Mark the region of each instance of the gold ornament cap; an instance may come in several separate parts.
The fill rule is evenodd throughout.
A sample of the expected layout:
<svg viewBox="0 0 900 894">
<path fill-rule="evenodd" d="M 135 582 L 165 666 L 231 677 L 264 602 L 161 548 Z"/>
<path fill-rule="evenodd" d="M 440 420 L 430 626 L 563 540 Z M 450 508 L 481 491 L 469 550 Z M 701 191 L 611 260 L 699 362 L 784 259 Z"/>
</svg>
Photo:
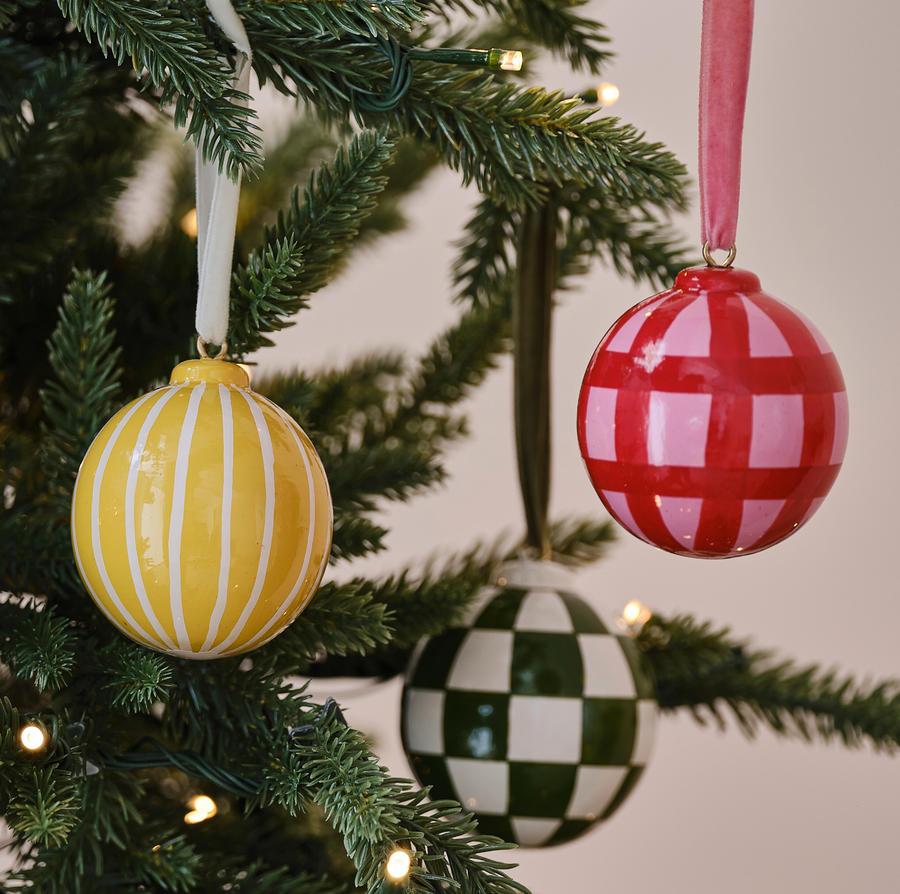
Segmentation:
<svg viewBox="0 0 900 894">
<path fill-rule="evenodd" d="M 173 369 L 170 379 L 170 384 L 220 383 L 246 389 L 250 389 L 250 377 L 246 370 L 238 364 L 225 361 L 209 359 L 202 359 L 182 362 Z"/>
</svg>

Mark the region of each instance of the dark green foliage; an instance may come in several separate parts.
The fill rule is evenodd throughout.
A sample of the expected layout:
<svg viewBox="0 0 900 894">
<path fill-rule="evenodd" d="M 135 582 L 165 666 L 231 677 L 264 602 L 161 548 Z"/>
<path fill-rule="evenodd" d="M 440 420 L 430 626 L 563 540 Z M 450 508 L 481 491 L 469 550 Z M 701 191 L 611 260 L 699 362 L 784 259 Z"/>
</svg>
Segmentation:
<svg viewBox="0 0 900 894">
<path fill-rule="evenodd" d="M 120 373 L 118 363 L 122 349 L 115 346 L 115 331 L 110 329 L 114 308 L 105 274 L 75 271 L 71 285 L 59 308 L 59 322 L 50 340 L 49 359 L 55 373 L 41 394 L 46 416 L 44 447 L 49 488 L 63 512 L 67 514 L 71 501 L 78 465 L 97 433 L 110 416 L 117 403 Z"/>
<path fill-rule="evenodd" d="M 38 690 L 57 689 L 68 683 L 75 660 L 76 636 L 65 619 L 55 617 L 51 609 L 40 611 L 30 611 L 11 602 L 0 604 L 0 616 L 3 632 L 0 636 L 0 653 L 4 662 L 20 679 L 30 681 Z"/>
<path fill-rule="evenodd" d="M 253 111 L 235 103 L 242 95 L 227 85 L 233 75 L 220 61 L 217 48 L 206 36 L 196 16 L 185 15 L 178 7 L 114 0 L 60 0 L 60 9 L 79 29 L 94 39 L 104 55 L 111 52 L 120 66 L 129 59 L 137 73 L 146 70 L 148 80 L 157 89 L 162 104 L 175 101 L 175 126 L 183 126 L 190 119 L 187 133 L 201 143 L 205 159 L 216 159 L 233 177 L 239 168 L 253 165 L 260 160 L 261 140 L 251 120 L 256 117 Z"/>
<path fill-rule="evenodd" d="M 493 851 L 511 847 L 497 839 L 478 835 L 474 821 L 453 802 L 426 802 L 426 792 L 413 789 L 406 780 L 393 779 L 379 766 L 358 732 L 336 723 L 318 724 L 314 742 L 296 746 L 314 791 L 313 797 L 343 836 L 347 852 L 358 868 L 356 884 L 373 893 L 383 883 L 383 868 L 388 855 L 398 843 L 414 850 L 417 859 L 407 883 L 407 890 L 415 892 L 434 891 L 434 883 L 492 894 L 509 894 L 528 891 L 504 873 L 511 865 L 497 862 L 489 856 Z"/>
<path fill-rule="evenodd" d="M 85 655 L 80 666 L 89 676 L 87 683 L 96 691 L 103 693 L 112 708 L 131 713 L 148 713 L 154 703 L 167 700 L 172 684 L 172 674 L 170 666 L 163 656 L 149 651 L 134 643 L 118 638 L 102 648 L 92 641 L 85 643 Z"/>
<path fill-rule="evenodd" d="M 322 459 L 329 481 L 336 515 L 332 559 L 344 559 L 380 549 L 386 531 L 366 517 L 378 508 L 380 500 L 407 500 L 445 480 L 441 454 L 447 444 L 465 433 L 465 420 L 452 412 L 453 407 L 467 396 L 496 365 L 498 356 L 507 350 L 507 319 L 502 307 L 493 305 L 464 312 L 456 324 L 440 335 L 410 371 L 396 353 L 364 357 L 339 370 L 329 370 L 311 378 L 299 372 L 256 387 L 293 415 L 310 435 Z"/>
<path fill-rule="evenodd" d="M 290 211 L 279 214 L 277 225 L 266 230 L 265 239 L 257 254 L 235 272 L 228 340 L 231 355 L 238 357 L 271 343 L 262 333 L 275 331 L 292 324 L 281 319 L 307 306 L 303 298 L 324 286 L 334 275 L 358 231 L 359 224 L 375 207 L 375 196 L 382 191 L 387 182 L 382 170 L 390 163 L 392 144 L 382 135 L 364 131 L 354 139 L 346 152 L 340 147 L 331 168 L 323 163 L 316 174 L 311 173 L 301 206 L 297 187 L 292 193 Z"/>
<path fill-rule="evenodd" d="M 680 236 L 672 230 L 664 215 L 650 203 L 613 195 L 602 188 L 568 183 L 560 187 L 551 187 L 548 200 L 555 207 L 562 238 L 558 253 L 557 289 L 565 289 L 573 277 L 585 274 L 594 258 L 612 264 L 618 274 L 661 288 L 670 286 L 677 272 L 690 264 Z M 459 242 L 460 253 L 454 267 L 454 277 L 462 300 L 474 303 L 502 300 L 510 293 L 516 269 L 515 243 L 522 219 L 522 214 L 485 197 L 466 226 L 466 236 Z"/>
<path fill-rule="evenodd" d="M 892 753 L 900 747 L 900 681 L 892 680 L 873 685 L 857 683 L 853 677 L 813 666 L 799 668 L 790 660 L 775 661 L 771 651 L 751 651 L 746 643 L 734 640 L 727 629 L 714 629 L 710 623 L 699 623 L 687 615 L 666 619 L 653 617 L 640 633 L 639 642 L 652 663 L 658 681 L 660 706 L 666 710 L 688 707 L 700 722 L 705 722 L 700 708 L 706 708 L 721 727 L 726 722 L 721 709 L 727 706 L 743 731 L 751 736 L 762 722 L 781 735 L 795 734 L 809 741 L 818 736 L 827 742 L 838 737 L 845 746 L 858 747 L 868 740 L 876 749 Z"/>
<path fill-rule="evenodd" d="M 352 676 L 388 678 L 402 672 L 408 663 L 410 653 L 421 637 L 436 634 L 461 622 L 480 589 L 489 583 L 493 572 L 500 563 L 518 557 L 524 546 L 524 540 L 510 542 L 509 538 L 500 538 L 494 543 L 480 544 L 461 554 L 431 561 L 421 570 L 407 569 L 379 581 L 355 580 L 349 585 L 360 597 L 367 595 L 373 608 L 380 606 L 388 610 L 383 617 L 388 636 L 376 647 L 353 654 L 349 648 L 339 652 L 327 646 L 327 656 L 302 671 L 313 676 Z M 600 559 L 614 535 L 612 522 L 599 523 L 591 519 L 569 519 L 551 523 L 547 528 L 554 561 L 578 567 Z M 303 629 L 308 609 L 284 636 Z"/>
<path fill-rule="evenodd" d="M 19 774 L 16 785 L 11 792 L 5 817 L 11 828 L 16 834 L 40 846 L 57 846 L 64 843 L 79 821 L 76 811 L 76 787 L 68 776 L 54 771 L 53 768 L 41 768 L 27 774 Z"/>
</svg>

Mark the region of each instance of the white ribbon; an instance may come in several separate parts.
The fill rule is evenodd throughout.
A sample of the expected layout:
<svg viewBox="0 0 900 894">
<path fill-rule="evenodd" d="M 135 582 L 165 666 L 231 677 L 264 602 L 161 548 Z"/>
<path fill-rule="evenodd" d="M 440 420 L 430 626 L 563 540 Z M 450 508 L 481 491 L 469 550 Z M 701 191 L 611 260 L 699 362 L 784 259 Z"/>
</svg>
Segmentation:
<svg viewBox="0 0 900 894">
<path fill-rule="evenodd" d="M 228 328 L 231 273 L 240 191 L 240 169 L 234 182 L 214 163 L 205 163 L 199 141 L 196 150 L 196 191 L 199 283 L 196 314 L 196 329 L 203 344 L 210 345 L 224 345 Z M 233 87 L 243 93 L 249 93 L 252 54 L 247 35 L 240 18 L 228 0 L 205 0 L 214 19 L 239 52 Z"/>
</svg>

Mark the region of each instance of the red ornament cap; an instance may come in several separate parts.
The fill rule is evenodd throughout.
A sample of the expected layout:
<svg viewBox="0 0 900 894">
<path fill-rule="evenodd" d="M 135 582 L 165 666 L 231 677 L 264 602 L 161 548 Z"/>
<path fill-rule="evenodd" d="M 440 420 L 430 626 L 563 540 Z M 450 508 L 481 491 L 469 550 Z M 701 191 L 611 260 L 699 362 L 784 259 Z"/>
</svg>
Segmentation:
<svg viewBox="0 0 900 894">
<path fill-rule="evenodd" d="M 624 314 L 605 335 L 587 368 L 577 409 L 579 446 L 591 481 L 612 516 L 634 535 L 669 552 L 696 557 L 721 558 L 758 552 L 784 539 L 808 521 L 829 491 L 842 464 L 847 442 L 849 417 L 845 384 L 833 352 L 817 328 L 799 312 L 761 291 L 759 279 L 747 270 L 701 267 L 679 272 L 674 288 L 645 300 Z"/>
</svg>

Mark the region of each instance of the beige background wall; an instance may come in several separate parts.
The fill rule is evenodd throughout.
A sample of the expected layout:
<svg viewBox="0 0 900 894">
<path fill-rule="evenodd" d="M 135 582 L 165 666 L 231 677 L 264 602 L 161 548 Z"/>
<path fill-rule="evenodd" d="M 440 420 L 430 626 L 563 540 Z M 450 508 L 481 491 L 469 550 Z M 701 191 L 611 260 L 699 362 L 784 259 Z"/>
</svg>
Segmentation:
<svg viewBox="0 0 900 894">
<path fill-rule="evenodd" d="M 607 560 L 581 576 L 582 593 L 613 610 L 635 597 L 664 613 L 684 611 L 717 621 L 803 662 L 822 661 L 873 678 L 899 674 L 896 504 L 900 498 L 898 359 L 900 323 L 895 270 L 898 194 L 896 91 L 900 10 L 888 0 L 847 3 L 759 0 L 746 127 L 738 264 L 758 273 L 765 289 L 809 315 L 829 339 L 841 363 L 850 393 L 851 438 L 844 470 L 817 517 L 793 539 L 761 555 L 717 563 L 672 557 L 623 535 Z M 838 747 L 781 741 L 764 731 L 750 744 L 732 726 L 725 734 L 680 716 L 663 719 L 651 765 L 637 790 L 612 821 L 572 845 L 543 852 L 520 852 L 517 876 L 538 894 L 574 891 L 693 893 L 895 891 L 900 779 L 895 759 Z M 452 319 L 447 273 L 454 240 L 476 195 L 461 191 L 455 174 L 441 171 L 411 203 L 412 230 L 379 246 L 329 289 L 260 362 L 264 369 L 339 361 L 366 347 L 394 345 L 415 351 Z M 391 512 L 391 553 L 369 562 L 371 571 L 386 570 L 438 548 L 457 548 L 522 524 L 514 470 L 509 369 L 506 364 L 468 406 L 474 435 L 450 457 L 451 485 L 439 494 Z M 701 0 L 594 0 L 588 11 L 608 24 L 619 57 L 607 75 L 623 92 L 614 112 L 672 148 L 694 173 Z M 581 466 L 574 435 L 574 406 L 584 367 L 610 322 L 647 293 L 597 268 L 579 291 L 565 295 L 554 322 L 554 514 L 602 512 Z M 359 695 L 357 683 L 317 685 L 321 694 L 342 693 L 350 721 L 373 733 L 391 770 L 406 774 L 396 730 L 397 685 L 387 684 L 375 694 Z M 531 74 L 532 82 L 581 90 L 590 82 L 549 67 Z M 681 224 L 693 240 L 700 230 L 696 211 Z"/>
</svg>

